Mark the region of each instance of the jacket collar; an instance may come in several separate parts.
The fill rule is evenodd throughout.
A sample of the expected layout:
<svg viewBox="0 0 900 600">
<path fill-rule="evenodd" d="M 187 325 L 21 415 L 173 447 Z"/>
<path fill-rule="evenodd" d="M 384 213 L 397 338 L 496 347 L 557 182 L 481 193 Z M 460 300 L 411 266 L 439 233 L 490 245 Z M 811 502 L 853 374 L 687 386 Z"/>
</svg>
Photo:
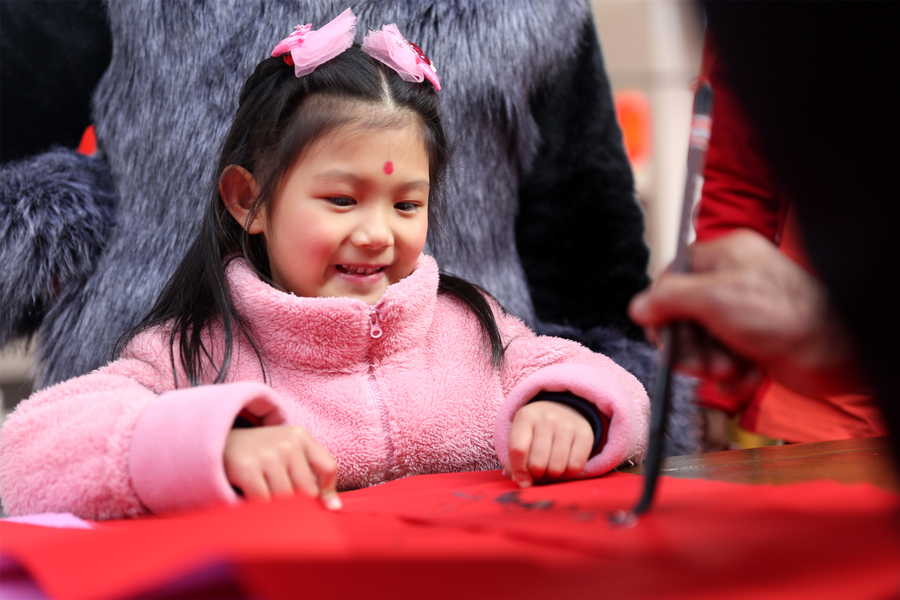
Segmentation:
<svg viewBox="0 0 900 600">
<path fill-rule="evenodd" d="M 433 258 L 423 254 L 419 258 L 412 274 L 387 288 L 381 300 L 372 307 L 355 298 L 319 298 L 299 297 L 279 290 L 260 279 L 244 259 L 235 259 L 227 266 L 227 276 L 236 308 L 249 325 L 269 367 L 277 365 L 342 370 L 352 369 L 355 364 L 376 362 L 392 354 L 422 343 L 432 322 L 439 278 L 438 268 Z"/>
</svg>

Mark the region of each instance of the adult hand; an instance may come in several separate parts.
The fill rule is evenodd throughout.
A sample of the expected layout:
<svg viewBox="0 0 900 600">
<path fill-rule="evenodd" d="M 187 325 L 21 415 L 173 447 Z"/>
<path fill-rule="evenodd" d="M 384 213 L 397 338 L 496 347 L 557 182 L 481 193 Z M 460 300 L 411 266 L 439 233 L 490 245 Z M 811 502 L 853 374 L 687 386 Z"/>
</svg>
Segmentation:
<svg viewBox="0 0 900 600">
<path fill-rule="evenodd" d="M 522 488 L 531 486 L 534 480 L 546 477 L 557 478 L 564 476 L 574 476 L 582 470 L 589 457 L 594 441 L 594 433 L 588 421 L 574 409 L 566 405 L 551 401 L 536 401 L 523 406 L 514 417 L 508 441 L 509 456 L 505 472 Z"/>
<path fill-rule="evenodd" d="M 224 456 L 225 472 L 231 484 L 239 488 L 247 499 L 269 499 L 274 496 L 287 496 L 300 491 L 313 497 L 320 496 L 325 506 L 333 510 L 341 508 L 341 502 L 336 492 L 337 466 L 331 454 L 301 427 L 293 426 L 266 426 L 231 430 L 226 441 Z"/>
<path fill-rule="evenodd" d="M 628 308 L 631 318 L 646 329 L 650 339 L 658 337 L 658 328 L 673 322 L 686 321 L 698 325 L 706 334 L 697 334 L 697 328 L 675 328 L 681 344 L 676 365 L 692 374 L 719 380 L 731 385 L 756 377 L 747 360 L 764 368 L 778 381 L 800 393 L 816 396 L 858 389 L 861 383 L 851 344 L 844 330 L 831 311 L 826 292 L 820 282 L 784 255 L 764 237 L 750 230 L 740 230 L 712 241 L 694 244 L 691 249 L 691 273 L 665 273 L 649 288 L 635 297 Z"/>
</svg>

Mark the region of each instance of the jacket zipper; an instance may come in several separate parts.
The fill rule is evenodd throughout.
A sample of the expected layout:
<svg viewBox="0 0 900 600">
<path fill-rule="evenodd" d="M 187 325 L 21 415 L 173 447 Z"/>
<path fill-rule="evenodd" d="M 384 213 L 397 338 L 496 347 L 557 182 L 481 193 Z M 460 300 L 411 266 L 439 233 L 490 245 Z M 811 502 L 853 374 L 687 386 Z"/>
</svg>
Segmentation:
<svg viewBox="0 0 900 600">
<path fill-rule="evenodd" d="M 369 307 L 369 315 L 370 335 L 373 339 L 377 339 L 383 336 L 383 332 L 380 326 L 377 312 L 374 307 Z"/>
<path fill-rule="evenodd" d="M 369 360 L 368 367 L 367 380 L 370 392 L 375 403 L 379 410 L 383 432 L 385 437 L 386 459 L 386 472 L 385 480 L 389 480 L 393 479 L 394 461 L 394 452 L 389 417 L 386 405 L 380 392 L 374 372 L 374 366 Z M 377 339 L 383 335 L 383 331 L 380 326 L 378 316 L 375 308 L 370 306 L 369 313 L 370 337 Z"/>
</svg>

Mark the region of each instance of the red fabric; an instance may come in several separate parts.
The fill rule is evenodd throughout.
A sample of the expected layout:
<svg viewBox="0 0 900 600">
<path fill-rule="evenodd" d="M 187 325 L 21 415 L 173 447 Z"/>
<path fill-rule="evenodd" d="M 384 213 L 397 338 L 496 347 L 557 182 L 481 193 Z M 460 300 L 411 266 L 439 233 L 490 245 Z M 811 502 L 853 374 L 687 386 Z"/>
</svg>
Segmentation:
<svg viewBox="0 0 900 600">
<path fill-rule="evenodd" d="M 771 172 L 758 147 L 759 142 L 736 96 L 726 84 L 722 62 L 716 60 L 716 52 L 712 42 L 708 37 L 704 45 L 702 72 L 714 89 L 711 136 L 707 152 L 702 195 L 695 214 L 696 238 L 701 241 L 714 239 L 739 227 L 752 228 L 777 244 L 782 214 L 789 202 L 779 191 L 772 178 Z"/>
<path fill-rule="evenodd" d="M 90 124 L 86 129 L 80 141 L 78 152 L 87 155 L 93 155 L 96 151 L 96 137 L 94 125 Z"/>
<path fill-rule="evenodd" d="M 708 37 L 703 50 L 703 72 L 713 87 L 715 94 L 712 117 L 713 124 L 707 157 L 702 194 L 696 212 L 696 232 L 698 240 L 710 240 L 740 228 L 754 229 L 778 246 L 781 251 L 795 262 L 815 275 L 805 253 L 792 203 L 773 179 L 772 173 L 759 148 L 757 137 L 737 98 L 730 88 L 721 61 L 717 61 L 714 42 Z M 889 434 L 875 401 L 863 394 L 849 394 L 824 398 L 806 398 L 766 379 L 756 390 L 739 395 L 724 395 L 713 382 L 705 381 L 698 387 L 697 395 L 702 405 L 734 415 L 743 412 L 740 425 L 745 429 L 790 442 L 809 442 L 885 435 Z"/>
<path fill-rule="evenodd" d="M 900 586 L 900 497 L 868 485 L 845 486 L 828 480 L 780 487 L 662 478 L 655 508 L 632 528 L 612 528 L 606 515 L 634 504 L 642 487 L 641 477 L 623 474 L 520 490 L 496 471 L 415 477 L 344 494 L 344 511 L 332 514 L 306 498 L 220 508 L 172 517 L 98 523 L 95 530 L 56 529 L 2 522 L 2 554 L 19 562 L 49 596 L 60 599 L 119 598 L 141 592 L 149 594 L 176 578 L 218 564 L 228 565 L 234 585 L 251 598 L 327 597 L 331 598 L 496 598 L 601 597 L 718 599 L 727 591 L 728 598 L 894 598 Z"/>
<path fill-rule="evenodd" d="M 702 74 L 710 83 L 714 90 L 711 134 L 706 160 L 701 198 L 695 210 L 695 228 L 697 241 L 708 241 L 743 227 L 753 229 L 774 243 L 778 243 L 782 205 L 787 205 L 787 199 L 779 196 L 772 181 L 770 170 L 757 148 L 758 142 L 737 98 L 726 84 L 723 62 L 718 61 L 713 40 L 707 35 L 703 49 Z M 698 386 L 697 396 L 703 406 L 733 415 L 746 409 L 755 415 L 759 407 L 750 404 L 755 395 L 751 392 L 740 395 L 726 395 L 719 391 L 714 382 L 704 381 Z M 742 423 L 746 427 L 753 429 L 752 423 Z"/>
<path fill-rule="evenodd" d="M 781 440 L 810 442 L 882 436 L 890 433 L 878 406 L 868 394 L 846 394 L 828 397 L 827 401 L 798 394 L 772 380 L 761 395 L 761 409 L 751 415 L 749 411 L 742 420 L 742 427 L 747 423 L 754 429 Z"/>
</svg>

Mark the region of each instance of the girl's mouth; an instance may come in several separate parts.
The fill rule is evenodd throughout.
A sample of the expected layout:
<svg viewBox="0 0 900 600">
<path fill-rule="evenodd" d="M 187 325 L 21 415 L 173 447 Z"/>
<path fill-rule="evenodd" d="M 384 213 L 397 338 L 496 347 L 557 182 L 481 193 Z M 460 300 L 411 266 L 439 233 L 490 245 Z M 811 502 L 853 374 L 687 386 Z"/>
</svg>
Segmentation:
<svg viewBox="0 0 900 600">
<path fill-rule="evenodd" d="M 381 272 L 385 268 L 384 266 L 376 267 L 365 267 L 349 265 L 336 265 L 336 267 L 340 272 L 351 275 L 359 275 L 363 276 L 370 275 Z"/>
</svg>

